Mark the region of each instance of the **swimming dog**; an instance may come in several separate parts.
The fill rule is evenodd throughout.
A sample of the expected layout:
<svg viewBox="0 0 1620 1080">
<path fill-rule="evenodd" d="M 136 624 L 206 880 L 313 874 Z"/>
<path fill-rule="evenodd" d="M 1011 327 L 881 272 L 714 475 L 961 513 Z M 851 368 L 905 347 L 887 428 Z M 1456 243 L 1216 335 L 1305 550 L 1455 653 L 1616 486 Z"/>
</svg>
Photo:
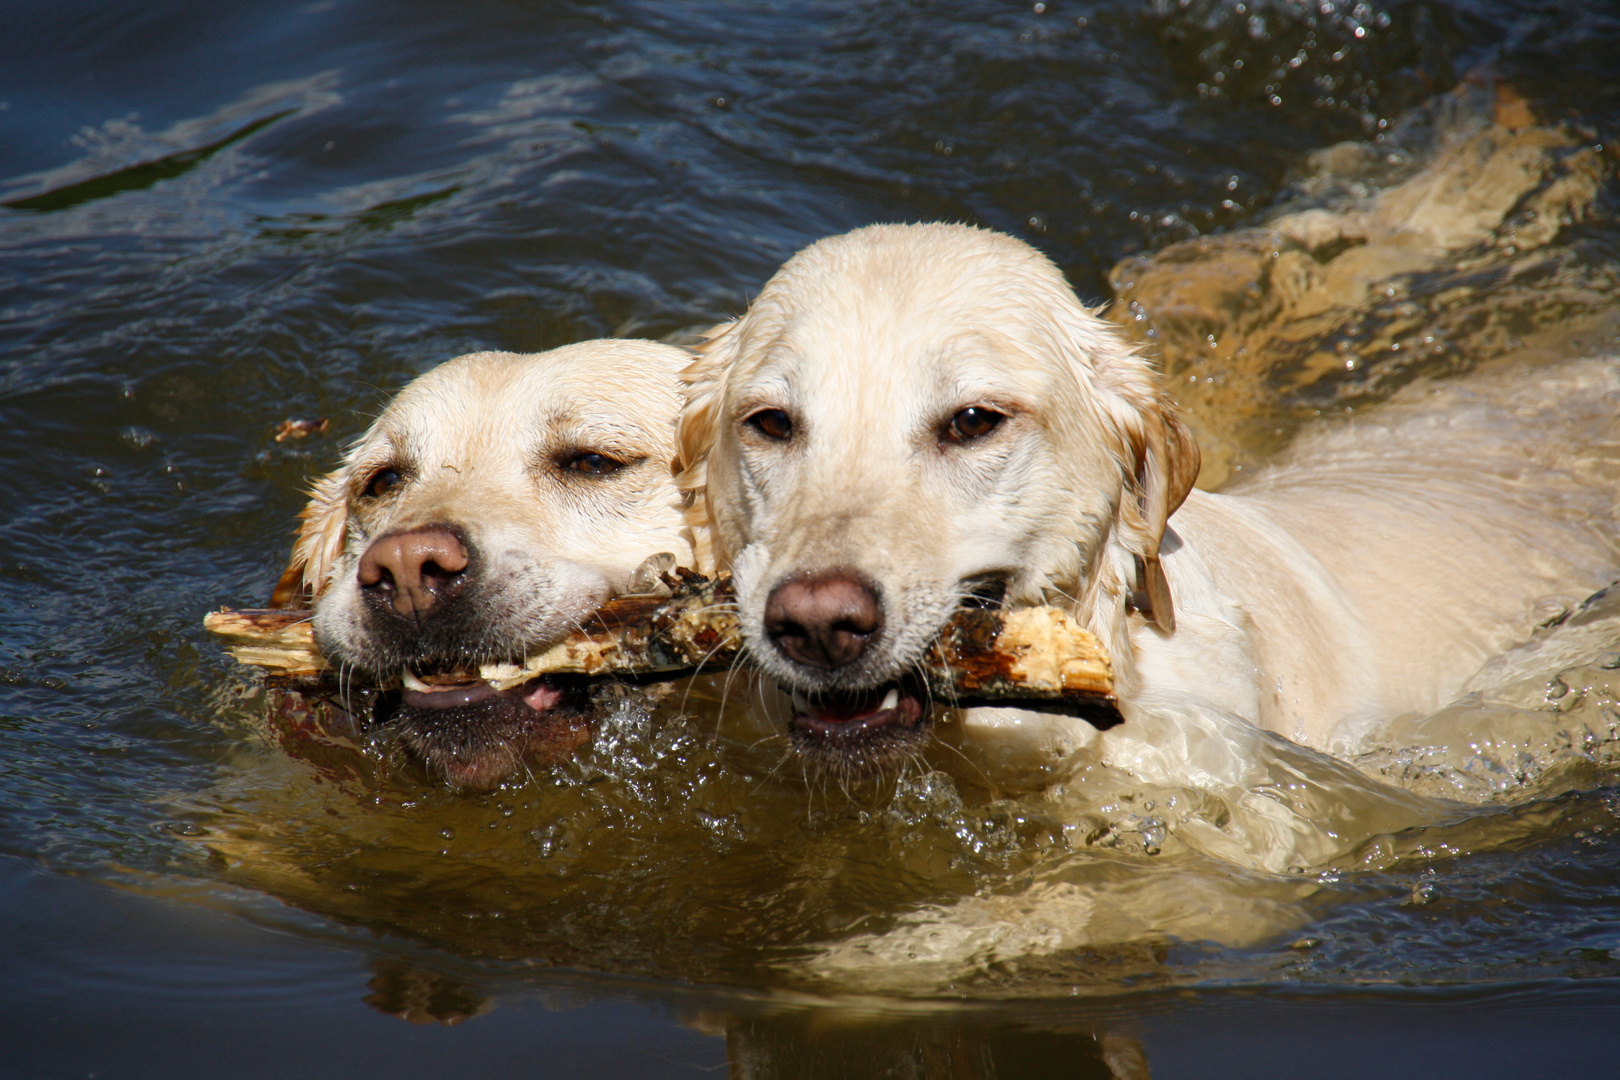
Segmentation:
<svg viewBox="0 0 1620 1080">
<path fill-rule="evenodd" d="M 1608 584 L 1620 569 L 1612 497 L 1620 466 L 1616 365 L 1594 362 L 1531 380 L 1441 384 L 1302 442 L 1286 463 L 1223 495 L 1195 491 L 1199 451 L 1155 370 L 1079 300 L 1051 261 L 1015 238 L 964 225 L 874 226 L 815 243 L 780 268 L 743 316 L 711 338 L 690 370 L 680 433 L 682 480 L 720 564 L 733 570 L 745 640 L 761 669 L 791 694 L 793 739 L 805 753 L 843 771 L 878 766 L 926 740 L 930 708 L 910 670 L 960 603 L 1062 604 L 1111 650 L 1123 713 L 1192 707 L 1240 718 L 1315 749 L 1343 751 L 1384 719 L 1438 708 L 1490 657 L 1527 637 L 1548 612 Z M 1058 757 L 1098 737 L 1082 721 L 991 709 L 968 714 L 969 735 L 1014 749 L 1033 742 Z"/>
</svg>

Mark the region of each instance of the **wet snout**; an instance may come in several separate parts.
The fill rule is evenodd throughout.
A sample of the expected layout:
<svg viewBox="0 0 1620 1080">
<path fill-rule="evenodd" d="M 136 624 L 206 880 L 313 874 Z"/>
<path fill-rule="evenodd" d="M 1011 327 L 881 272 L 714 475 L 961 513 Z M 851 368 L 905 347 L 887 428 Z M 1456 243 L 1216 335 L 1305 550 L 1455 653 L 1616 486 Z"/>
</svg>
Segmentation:
<svg viewBox="0 0 1620 1080">
<path fill-rule="evenodd" d="M 768 596 L 764 616 L 764 628 L 774 647 L 789 659 L 806 666 L 831 671 L 856 662 L 883 626 L 883 611 L 875 586 L 863 575 L 843 568 L 797 576 L 779 583 Z"/>
<path fill-rule="evenodd" d="M 471 561 L 466 545 L 456 532 L 446 526 L 436 525 L 389 533 L 376 539 L 363 553 L 358 563 L 357 579 L 368 602 L 407 618 L 420 618 L 458 592 L 464 584 L 464 572 Z"/>
</svg>

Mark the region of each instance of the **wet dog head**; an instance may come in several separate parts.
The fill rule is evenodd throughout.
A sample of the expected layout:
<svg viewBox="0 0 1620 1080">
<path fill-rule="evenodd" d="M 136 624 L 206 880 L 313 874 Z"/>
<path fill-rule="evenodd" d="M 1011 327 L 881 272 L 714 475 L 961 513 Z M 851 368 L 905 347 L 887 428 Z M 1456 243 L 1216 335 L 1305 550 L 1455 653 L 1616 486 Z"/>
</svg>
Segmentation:
<svg viewBox="0 0 1620 1080">
<path fill-rule="evenodd" d="M 1198 451 L 1150 367 L 1078 301 L 1058 270 L 1035 250 L 1008 236 L 960 226 L 876 226 L 819 242 L 794 257 L 769 281 L 747 313 L 709 341 L 686 377 L 690 392 L 680 431 L 682 485 L 704 494 L 698 511 L 721 561 L 734 571 L 746 640 L 762 668 L 793 692 L 795 737 L 813 754 L 880 759 L 919 732 L 928 711 L 908 673 L 958 603 L 1064 603 L 1117 647 L 1129 593 L 1167 631 L 1174 615 L 1156 556 L 1167 518 L 1189 491 L 1198 469 Z"/>
<path fill-rule="evenodd" d="M 540 720 L 563 705 L 563 692 L 545 679 L 503 692 L 475 677 L 480 662 L 518 659 L 565 635 L 626 584 L 649 555 L 667 551 L 688 566 L 692 555 L 670 471 L 678 396 L 675 374 L 691 358 L 683 351 L 648 341 L 595 341 L 534 355 L 486 352 L 456 358 L 416 379 L 392 401 L 336 471 L 317 482 L 290 566 L 276 592 L 279 604 L 313 601 L 317 641 L 330 661 L 403 686 L 402 736 L 431 769 L 464 786 L 488 786 L 516 767 L 524 753 L 565 752 L 576 744 Z"/>
</svg>

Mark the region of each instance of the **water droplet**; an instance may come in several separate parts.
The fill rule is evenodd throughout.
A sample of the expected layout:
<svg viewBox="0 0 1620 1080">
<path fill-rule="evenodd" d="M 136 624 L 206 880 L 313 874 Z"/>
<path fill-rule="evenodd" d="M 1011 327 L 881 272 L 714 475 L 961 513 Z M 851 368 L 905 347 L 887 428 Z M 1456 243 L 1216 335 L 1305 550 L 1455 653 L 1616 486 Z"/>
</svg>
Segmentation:
<svg viewBox="0 0 1620 1080">
<path fill-rule="evenodd" d="M 158 440 L 156 433 L 144 428 L 136 426 L 131 426 L 123 429 L 119 434 L 120 440 L 137 450 L 145 450 Z"/>
<path fill-rule="evenodd" d="M 1145 818 L 1138 829 L 1139 836 L 1142 842 L 1144 852 L 1149 855 L 1155 855 L 1160 852 L 1167 836 L 1167 829 L 1164 823 L 1156 818 Z"/>
</svg>

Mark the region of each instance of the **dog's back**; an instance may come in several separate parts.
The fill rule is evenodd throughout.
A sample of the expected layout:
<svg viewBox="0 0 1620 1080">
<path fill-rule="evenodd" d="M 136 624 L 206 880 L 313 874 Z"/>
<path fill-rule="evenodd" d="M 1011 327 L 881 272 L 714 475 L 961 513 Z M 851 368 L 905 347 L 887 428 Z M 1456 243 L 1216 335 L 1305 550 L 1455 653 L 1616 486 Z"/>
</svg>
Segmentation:
<svg viewBox="0 0 1620 1080">
<path fill-rule="evenodd" d="M 1226 595 L 1244 597 L 1261 666 L 1277 677 L 1277 698 L 1262 710 L 1267 726 L 1310 745 L 1347 750 L 1375 720 L 1431 711 L 1446 703 L 1487 660 L 1528 637 L 1536 627 L 1613 580 L 1620 565 L 1614 494 L 1620 484 L 1620 362 L 1589 359 L 1540 369 L 1505 368 L 1449 381 L 1411 386 L 1387 404 L 1339 425 L 1324 425 L 1301 440 L 1282 461 L 1222 495 L 1192 499 L 1171 525 L 1197 533 L 1203 559 Z M 1316 695 L 1327 708 L 1292 709 Z M 1269 557 L 1256 558 L 1253 544 L 1271 544 Z"/>
</svg>

